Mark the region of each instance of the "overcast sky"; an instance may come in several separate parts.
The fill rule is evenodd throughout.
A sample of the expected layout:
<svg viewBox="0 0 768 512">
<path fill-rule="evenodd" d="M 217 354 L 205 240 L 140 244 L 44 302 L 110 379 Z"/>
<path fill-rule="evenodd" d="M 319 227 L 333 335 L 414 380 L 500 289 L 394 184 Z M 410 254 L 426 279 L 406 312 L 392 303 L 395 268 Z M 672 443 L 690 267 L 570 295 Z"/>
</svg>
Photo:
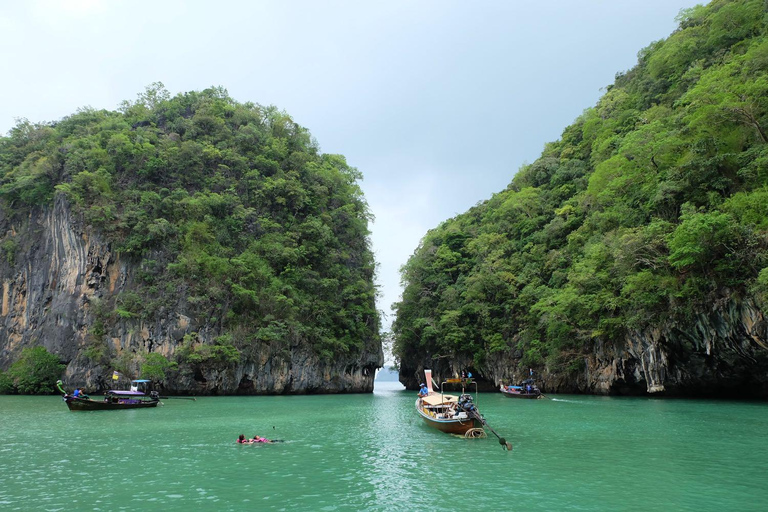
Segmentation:
<svg viewBox="0 0 768 512">
<path fill-rule="evenodd" d="M 236 101 L 278 106 L 311 132 L 324 152 L 342 154 L 365 175 L 362 187 L 376 220 L 371 228 L 381 294 L 378 308 L 387 314 L 385 330 L 391 322 L 390 305 L 400 297 L 399 271 L 427 231 L 505 188 L 520 167 L 537 159 L 546 143 L 554 140 L 587 108 L 593 106 L 617 74 L 635 65 L 637 52 L 653 41 L 667 37 L 675 28 L 678 11 L 702 3 L 694 0 L 524 0 L 473 1 L 365 0 L 312 1 L 50 0 L 26 1 L 0 0 L 0 49 L 3 74 L 0 84 L 0 133 L 5 135 L 19 117 L 35 122 L 57 120 L 85 106 L 115 110 L 124 99 L 134 100 L 151 82 L 161 81 L 172 94 L 222 85 Z"/>
</svg>

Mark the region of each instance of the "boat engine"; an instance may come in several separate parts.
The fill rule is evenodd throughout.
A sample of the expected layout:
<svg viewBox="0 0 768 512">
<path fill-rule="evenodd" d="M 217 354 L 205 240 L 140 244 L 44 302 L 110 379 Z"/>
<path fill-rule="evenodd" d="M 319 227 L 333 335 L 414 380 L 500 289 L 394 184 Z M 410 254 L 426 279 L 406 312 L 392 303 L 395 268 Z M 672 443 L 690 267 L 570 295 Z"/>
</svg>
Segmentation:
<svg viewBox="0 0 768 512">
<path fill-rule="evenodd" d="M 469 413 L 473 412 L 477 410 L 475 405 L 474 405 L 472 396 L 468 394 L 462 394 L 458 400 L 458 406 L 463 410 Z"/>
</svg>

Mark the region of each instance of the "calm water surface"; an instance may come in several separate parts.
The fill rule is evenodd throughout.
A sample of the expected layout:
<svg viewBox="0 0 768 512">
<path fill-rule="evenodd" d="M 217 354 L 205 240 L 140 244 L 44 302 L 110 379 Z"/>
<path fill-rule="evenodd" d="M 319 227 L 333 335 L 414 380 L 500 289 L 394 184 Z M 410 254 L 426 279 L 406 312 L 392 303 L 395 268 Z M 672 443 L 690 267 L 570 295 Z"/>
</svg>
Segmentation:
<svg viewBox="0 0 768 512">
<path fill-rule="evenodd" d="M 768 511 L 768 403 L 589 397 L 553 394 L 551 400 L 513 400 L 496 393 L 481 393 L 477 404 L 493 428 L 515 445 L 512 453 L 502 450 L 496 438 L 466 441 L 425 427 L 414 411 L 415 393 L 400 390 L 398 383 L 379 383 L 372 395 L 263 397 L 211 397 L 192 401 L 164 400 L 164 406 L 146 410 L 70 412 L 59 397 L 0 396 L 0 510 L 215 510 L 401 511 L 422 510 L 522 511 L 586 510 L 630 511 L 673 510 L 708 511 Z M 259 446 L 237 445 L 234 440 L 241 434 L 283 439 L 285 443 Z"/>
</svg>

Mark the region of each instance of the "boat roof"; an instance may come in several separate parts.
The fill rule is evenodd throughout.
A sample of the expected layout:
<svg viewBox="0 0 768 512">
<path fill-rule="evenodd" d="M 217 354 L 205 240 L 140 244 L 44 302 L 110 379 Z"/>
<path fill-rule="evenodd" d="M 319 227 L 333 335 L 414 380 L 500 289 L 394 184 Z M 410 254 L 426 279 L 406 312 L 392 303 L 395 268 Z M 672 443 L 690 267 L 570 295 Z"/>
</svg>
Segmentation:
<svg viewBox="0 0 768 512">
<path fill-rule="evenodd" d="M 143 392 L 136 391 L 118 390 L 108 390 L 109 395 L 110 394 L 120 395 L 135 396 L 142 396 L 147 395 Z"/>
<path fill-rule="evenodd" d="M 458 397 L 454 395 L 442 394 L 433 392 L 427 396 L 422 398 L 424 404 L 433 406 L 438 405 L 445 403 L 454 403 L 458 402 Z"/>
<path fill-rule="evenodd" d="M 135 383 L 147 383 L 152 381 L 145 379 L 141 379 L 139 380 L 133 380 L 130 382 Z"/>
</svg>

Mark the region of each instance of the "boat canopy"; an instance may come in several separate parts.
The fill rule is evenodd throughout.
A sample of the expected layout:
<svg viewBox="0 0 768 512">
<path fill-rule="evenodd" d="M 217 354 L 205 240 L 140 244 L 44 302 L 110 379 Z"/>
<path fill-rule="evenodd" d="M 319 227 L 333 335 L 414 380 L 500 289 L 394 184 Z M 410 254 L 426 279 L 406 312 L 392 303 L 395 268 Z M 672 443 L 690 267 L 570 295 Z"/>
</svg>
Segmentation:
<svg viewBox="0 0 768 512">
<path fill-rule="evenodd" d="M 147 383 L 152 381 L 146 379 L 142 379 L 140 380 L 133 380 L 130 382 L 135 383 Z"/>
<path fill-rule="evenodd" d="M 129 396 L 145 396 L 146 394 L 142 392 L 137 391 L 117 390 L 108 390 L 108 394 L 120 395 Z"/>
<path fill-rule="evenodd" d="M 422 398 L 424 404 L 432 406 L 438 405 L 446 403 L 458 403 L 458 397 L 454 395 L 450 395 L 437 393 L 432 393 L 427 396 Z"/>
</svg>

